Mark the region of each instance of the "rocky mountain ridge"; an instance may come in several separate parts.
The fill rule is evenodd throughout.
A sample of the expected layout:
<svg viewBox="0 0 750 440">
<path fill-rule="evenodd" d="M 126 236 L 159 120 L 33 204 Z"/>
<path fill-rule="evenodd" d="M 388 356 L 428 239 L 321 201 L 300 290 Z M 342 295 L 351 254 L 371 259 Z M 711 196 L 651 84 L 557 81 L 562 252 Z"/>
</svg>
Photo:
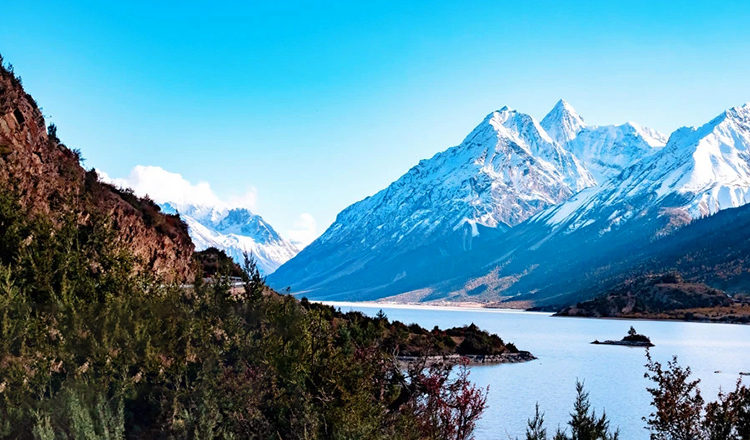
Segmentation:
<svg viewBox="0 0 750 440">
<path fill-rule="evenodd" d="M 743 226 L 748 208 L 745 197 L 750 184 L 747 180 L 750 121 L 747 105 L 730 109 L 699 128 L 683 128 L 673 133 L 666 147 L 626 169 L 618 176 L 601 185 L 584 190 L 567 201 L 539 213 L 504 236 L 462 260 L 450 262 L 449 267 L 460 268 L 426 288 L 432 296 L 464 298 L 472 294 L 490 301 L 515 301 L 563 305 L 590 298 L 615 283 L 652 270 L 668 271 L 677 270 L 692 282 L 705 282 L 713 287 L 738 292 L 748 288 L 746 262 L 750 256 L 750 249 L 743 245 L 749 234 Z M 497 249 L 509 249 L 513 251 L 498 255 Z"/>
<path fill-rule="evenodd" d="M 750 201 L 750 104 L 728 110 L 699 128 L 681 128 L 671 135 L 667 144 L 661 151 L 633 165 L 620 174 L 600 186 L 583 191 L 568 201 L 537 216 L 533 221 L 544 221 L 553 226 L 565 225 L 570 230 L 603 218 L 608 222 L 604 230 L 614 227 L 646 210 L 658 208 L 663 210 L 658 214 L 674 218 L 681 217 L 686 221 L 713 214 L 723 209 L 741 206 Z"/>
</svg>

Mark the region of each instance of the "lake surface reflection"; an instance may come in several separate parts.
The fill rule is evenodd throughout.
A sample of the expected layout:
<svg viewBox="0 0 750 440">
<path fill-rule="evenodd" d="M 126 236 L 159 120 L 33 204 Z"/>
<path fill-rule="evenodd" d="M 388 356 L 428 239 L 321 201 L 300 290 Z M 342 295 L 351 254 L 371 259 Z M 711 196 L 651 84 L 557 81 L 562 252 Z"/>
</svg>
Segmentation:
<svg viewBox="0 0 750 440">
<path fill-rule="evenodd" d="M 523 438 L 527 418 L 533 415 L 535 402 L 544 411 L 549 434 L 559 425 L 565 426 L 574 400 L 576 379 L 584 381 L 598 415 L 604 410 L 621 432 L 621 439 L 649 439 L 641 418 L 651 413 L 650 398 L 645 388 L 651 383 L 644 378 L 645 348 L 592 345 L 591 340 L 621 339 L 632 324 L 639 333 L 648 335 L 656 346 L 651 349 L 654 360 L 664 363 L 677 354 L 680 363 L 692 367 L 694 376 L 701 379 L 700 389 L 707 400 L 713 400 L 720 389 L 732 390 L 741 371 L 750 371 L 750 326 L 725 324 L 590 319 L 550 317 L 551 314 L 503 310 L 374 306 L 354 303 L 329 303 L 345 311 L 358 310 L 373 317 L 381 308 L 391 320 L 398 320 L 407 324 L 416 323 L 428 329 L 437 325 L 442 328 L 475 324 L 484 329 L 497 334 L 505 341 L 515 343 L 519 349 L 531 351 L 539 359 L 531 363 L 473 367 L 471 379 L 480 386 L 490 386 L 489 407 L 475 432 L 478 440 Z"/>
</svg>

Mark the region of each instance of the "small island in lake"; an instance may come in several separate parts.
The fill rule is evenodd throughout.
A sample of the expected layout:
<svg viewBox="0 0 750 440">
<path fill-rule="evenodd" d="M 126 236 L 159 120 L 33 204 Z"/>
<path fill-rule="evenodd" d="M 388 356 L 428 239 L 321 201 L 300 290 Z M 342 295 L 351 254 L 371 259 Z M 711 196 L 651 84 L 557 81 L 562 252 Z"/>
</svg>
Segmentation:
<svg viewBox="0 0 750 440">
<path fill-rule="evenodd" d="M 625 336 L 621 341 L 608 340 L 601 342 L 597 340 L 593 341 L 592 344 L 613 345 L 619 345 L 635 347 L 650 347 L 654 346 L 654 345 L 647 336 L 637 333 L 635 329 L 631 326 L 627 336 Z"/>
</svg>

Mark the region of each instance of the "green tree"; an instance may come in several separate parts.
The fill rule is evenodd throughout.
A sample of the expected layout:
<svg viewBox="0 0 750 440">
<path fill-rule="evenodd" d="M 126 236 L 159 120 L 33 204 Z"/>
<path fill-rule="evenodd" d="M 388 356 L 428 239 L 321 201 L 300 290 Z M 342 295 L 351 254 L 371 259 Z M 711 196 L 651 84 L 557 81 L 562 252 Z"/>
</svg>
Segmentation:
<svg viewBox="0 0 750 440">
<path fill-rule="evenodd" d="M 533 418 L 527 421 L 526 436 L 526 440 L 547 440 L 547 431 L 544 425 L 544 413 L 540 413 L 538 402 L 535 406 L 535 414 Z"/>
<path fill-rule="evenodd" d="M 573 411 L 568 422 L 571 432 L 569 437 L 567 431 L 558 428 L 553 438 L 555 440 L 615 440 L 619 439 L 619 430 L 611 431 L 609 425 L 611 424 L 604 413 L 601 417 L 596 417 L 596 412 L 592 409 L 589 399 L 589 394 L 585 390 L 582 382 L 576 380 L 576 389 L 577 393 Z M 538 404 L 537 404 L 534 418 L 527 421 L 526 440 L 547 440 L 547 433 L 544 427 L 544 415 L 540 414 Z"/>
</svg>

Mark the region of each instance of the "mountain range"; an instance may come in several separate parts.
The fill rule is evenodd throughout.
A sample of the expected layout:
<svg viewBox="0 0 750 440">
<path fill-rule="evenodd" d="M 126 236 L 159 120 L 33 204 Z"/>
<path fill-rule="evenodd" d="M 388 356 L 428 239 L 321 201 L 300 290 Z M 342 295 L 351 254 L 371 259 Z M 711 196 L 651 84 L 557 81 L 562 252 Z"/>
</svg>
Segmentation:
<svg viewBox="0 0 750 440">
<path fill-rule="evenodd" d="M 625 168 L 643 158 L 657 153 L 667 142 L 667 137 L 657 131 L 630 122 L 617 126 L 589 126 L 566 101 L 560 100 L 553 109 L 541 120 L 541 125 L 553 139 L 578 158 L 595 178 L 598 183 L 602 183 L 618 174 Z"/>
<path fill-rule="evenodd" d="M 487 116 L 461 144 L 423 161 L 383 191 L 345 209 L 321 237 L 277 270 L 268 281 L 312 298 L 362 300 L 389 297 L 405 301 L 521 301 L 538 304 L 563 303 L 591 295 L 610 279 L 621 278 L 650 258 L 655 243 L 680 236 L 686 224 L 705 222 L 718 211 L 745 205 L 750 187 L 750 106 L 731 108 L 699 128 L 681 128 L 668 137 L 632 122 L 616 126 L 588 126 L 567 102 L 561 100 L 539 124 L 530 116 L 505 108 Z M 682 250 L 690 254 L 692 243 L 687 242 Z"/>
<path fill-rule="evenodd" d="M 180 213 L 180 217 L 187 224 L 189 233 L 197 252 L 212 247 L 225 251 L 227 255 L 240 265 L 244 262 L 244 253 L 252 254 L 261 272 L 265 275 L 272 273 L 282 264 L 297 254 L 300 249 L 299 244 L 292 243 L 280 235 L 260 216 L 244 208 L 232 208 L 172 203 L 168 202 L 160 205 L 163 212 L 170 214 Z"/>
</svg>

